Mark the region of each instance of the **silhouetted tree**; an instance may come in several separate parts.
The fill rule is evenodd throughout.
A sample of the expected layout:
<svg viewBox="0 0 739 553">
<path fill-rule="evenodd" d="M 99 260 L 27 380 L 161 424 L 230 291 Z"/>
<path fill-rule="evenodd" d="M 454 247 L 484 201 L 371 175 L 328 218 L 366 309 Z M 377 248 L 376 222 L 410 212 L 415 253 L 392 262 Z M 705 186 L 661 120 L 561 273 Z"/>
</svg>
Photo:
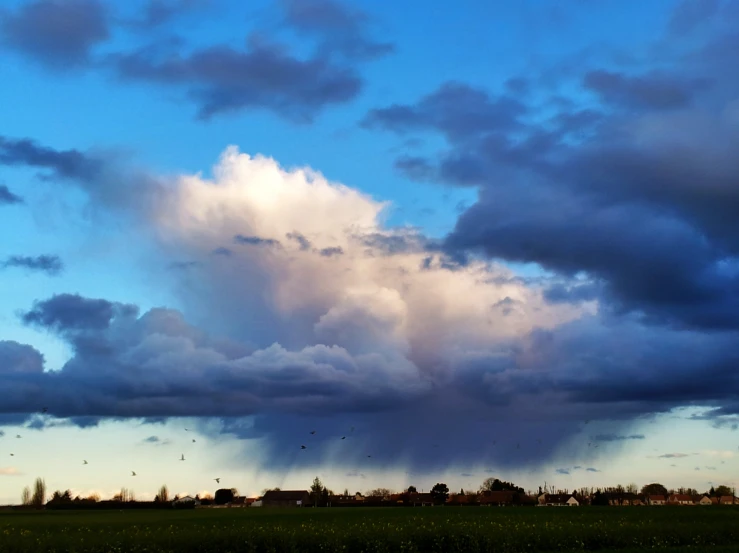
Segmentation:
<svg viewBox="0 0 739 553">
<path fill-rule="evenodd" d="M 721 485 L 715 488 L 715 495 L 718 496 L 733 496 L 733 489 L 725 485 Z"/>
<path fill-rule="evenodd" d="M 23 488 L 21 500 L 22 505 L 27 506 L 31 505 L 31 493 L 30 488 L 27 486 Z"/>
<path fill-rule="evenodd" d="M 490 477 L 483 481 L 479 489 L 481 491 L 513 491 L 523 493 L 524 489 L 510 482 L 501 481 L 497 478 Z"/>
<path fill-rule="evenodd" d="M 169 494 L 168 489 L 166 485 L 163 485 L 159 490 L 155 498 L 155 501 L 158 502 L 165 503 L 169 501 Z"/>
<path fill-rule="evenodd" d="M 408 492 L 406 493 L 417 493 L 417 488 L 414 486 L 409 486 L 406 491 Z"/>
<path fill-rule="evenodd" d="M 215 505 L 224 505 L 231 502 L 234 497 L 233 489 L 218 489 L 215 493 L 214 500 Z"/>
<path fill-rule="evenodd" d="M 436 483 L 432 488 L 430 492 L 434 499 L 435 504 L 439 505 L 443 505 L 446 501 L 449 495 L 449 490 L 446 484 L 442 483 Z"/>
<path fill-rule="evenodd" d="M 668 491 L 666 487 L 659 483 L 651 483 L 646 485 L 641 488 L 641 493 L 647 495 L 668 495 Z"/>
<path fill-rule="evenodd" d="M 45 481 L 41 478 L 37 478 L 34 485 L 34 491 L 31 500 L 33 506 L 38 509 L 42 508 L 45 502 L 46 492 L 46 488 Z"/>
<path fill-rule="evenodd" d="M 377 488 L 366 492 L 366 497 L 377 498 L 381 498 L 383 499 L 389 497 L 393 493 L 390 489 L 384 488 Z"/>
<path fill-rule="evenodd" d="M 310 489 L 311 489 L 310 495 L 315 507 L 318 505 L 321 499 L 322 492 L 324 491 L 324 486 L 319 477 L 317 475 L 314 479 Z"/>
</svg>

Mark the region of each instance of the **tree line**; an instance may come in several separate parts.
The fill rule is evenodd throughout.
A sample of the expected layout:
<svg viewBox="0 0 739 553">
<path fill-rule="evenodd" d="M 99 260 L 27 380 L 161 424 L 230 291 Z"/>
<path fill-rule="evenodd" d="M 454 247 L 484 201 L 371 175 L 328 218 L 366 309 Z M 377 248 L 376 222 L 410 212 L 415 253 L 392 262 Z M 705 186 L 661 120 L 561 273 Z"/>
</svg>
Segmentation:
<svg viewBox="0 0 739 553">
<path fill-rule="evenodd" d="M 520 495 L 533 496 L 545 493 L 556 494 L 570 494 L 575 496 L 593 498 L 593 504 L 608 503 L 607 496 L 639 493 L 644 496 L 682 494 L 691 496 L 706 495 L 710 497 L 735 496 L 735 490 L 727 485 L 713 486 L 701 495 L 695 488 L 683 487 L 669 489 L 660 483 L 650 483 L 639 488 L 634 484 L 598 488 L 588 487 L 579 488 L 571 492 L 567 489 L 556 489 L 546 485 L 538 487 L 538 494 L 528 492 L 513 483 L 491 477 L 484 480 L 476 491 L 461 489 L 457 496 L 477 496 L 486 492 L 508 491 Z M 114 506 L 124 504 L 134 504 L 168 507 L 180 496 L 171 496 L 165 484 L 159 489 L 153 501 L 137 501 L 134 491 L 124 487 L 109 500 L 102 501 L 98 494 L 92 494 L 85 497 L 73 496 L 70 490 L 63 491 L 56 490 L 47 501 L 47 490 L 45 480 L 37 477 L 32 488 L 27 486 L 22 490 L 21 504 L 26 507 L 39 509 L 44 507 L 57 508 L 81 508 L 95 506 Z M 311 504 L 315 506 L 329 506 L 338 499 L 346 500 L 351 497 L 347 488 L 341 495 L 328 488 L 316 475 L 309 489 Z M 226 505 L 239 497 L 237 488 L 222 488 L 215 491 L 215 495 L 208 494 L 194 496 L 202 504 Z M 450 490 L 445 483 L 437 483 L 427 492 L 436 504 L 444 504 L 450 496 Z M 365 492 L 364 497 L 380 501 L 389 499 L 395 493 L 387 488 L 379 487 Z M 408 498 L 417 495 L 419 490 L 414 486 L 410 486 L 398 495 Z M 262 490 L 262 496 L 269 491 L 280 491 L 280 487 Z M 356 495 L 363 495 L 356 491 Z"/>
</svg>

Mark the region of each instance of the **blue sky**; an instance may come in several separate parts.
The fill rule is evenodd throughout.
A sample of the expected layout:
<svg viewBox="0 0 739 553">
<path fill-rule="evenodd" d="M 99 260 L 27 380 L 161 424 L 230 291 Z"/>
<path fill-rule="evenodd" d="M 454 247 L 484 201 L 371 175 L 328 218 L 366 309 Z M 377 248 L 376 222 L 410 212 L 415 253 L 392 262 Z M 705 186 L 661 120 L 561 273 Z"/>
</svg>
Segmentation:
<svg viewBox="0 0 739 553">
<path fill-rule="evenodd" d="M 0 10 L 0 318 L 0 369 L 11 384 L 3 395 L 4 436 L 0 437 L 0 503 L 16 501 L 24 484 L 43 475 L 52 487 L 107 494 L 126 485 L 145 498 L 165 482 L 178 491 L 214 491 L 212 478 L 222 476 L 248 494 L 272 485 L 303 487 L 318 473 L 336 490 L 448 480 L 451 487 L 475 487 L 489 474 L 535 489 L 546 480 L 567 487 L 653 481 L 697 487 L 736 482 L 739 382 L 735 376 L 739 255 L 737 167 L 731 149 L 739 143 L 739 82 L 733 77 L 738 9 L 721 0 L 467 2 L 391 2 L 176 0 L 10 0 Z M 78 458 L 90 459 L 87 472 L 68 477 Z M 51 467 L 42 453 L 52 445 L 62 463 Z M 189 460 L 169 470 L 186 449 Z M 333 443 L 355 426 L 345 445 Z M 433 414 L 412 408 L 435 405 Z M 305 456 L 298 447 L 313 439 Z"/>
</svg>

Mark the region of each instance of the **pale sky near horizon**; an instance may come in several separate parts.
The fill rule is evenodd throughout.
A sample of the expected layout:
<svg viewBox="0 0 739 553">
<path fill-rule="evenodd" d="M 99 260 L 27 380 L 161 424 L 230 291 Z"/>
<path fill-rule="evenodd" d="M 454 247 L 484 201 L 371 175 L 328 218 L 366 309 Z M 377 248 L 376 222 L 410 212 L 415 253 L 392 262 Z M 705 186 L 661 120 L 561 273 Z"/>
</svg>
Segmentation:
<svg viewBox="0 0 739 553">
<path fill-rule="evenodd" d="M 490 475 L 533 489 L 547 482 L 561 488 L 655 482 L 702 489 L 739 483 L 739 280 L 739 104 L 737 4 L 727 0 L 507 2 L 284 0 L 86 0 L 9 0 L 0 9 L 0 429 L 0 504 L 18 502 L 23 487 L 43 476 L 49 488 L 110 497 L 124 486 L 147 500 L 165 483 L 172 493 L 214 493 L 216 482 L 251 496 L 268 487 L 307 488 L 316 474 L 335 492 L 448 484 L 451 490 L 475 488 Z"/>
</svg>

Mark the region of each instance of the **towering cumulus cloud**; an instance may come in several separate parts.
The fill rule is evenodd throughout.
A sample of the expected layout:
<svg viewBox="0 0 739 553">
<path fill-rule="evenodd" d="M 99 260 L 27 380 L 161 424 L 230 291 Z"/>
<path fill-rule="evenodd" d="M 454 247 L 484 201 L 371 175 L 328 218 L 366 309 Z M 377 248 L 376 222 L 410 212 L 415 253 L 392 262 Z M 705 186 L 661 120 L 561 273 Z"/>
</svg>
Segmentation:
<svg viewBox="0 0 739 553">
<path fill-rule="evenodd" d="M 624 420 L 696 401 L 730 411 L 736 388 L 734 335 L 730 333 L 703 333 L 652 328 L 649 342 L 640 339 L 645 329 L 641 320 L 600 312 L 596 294 L 582 294 L 578 302 L 566 301 L 569 288 L 563 288 L 555 302 L 549 277 L 525 280 L 499 264 L 472 260 L 463 265 L 445 255 L 441 245 L 412 229 L 386 227 L 381 221 L 385 204 L 307 168 L 284 169 L 272 158 L 249 156 L 229 146 L 207 180 L 200 175 L 136 178 L 136 201 L 122 202 L 118 191 L 129 173 L 106 170 L 104 159 L 97 159 L 101 171 L 75 179 L 96 208 L 124 217 L 134 217 L 157 254 L 144 270 L 177 293 L 180 310 L 157 308 L 142 313 L 136 306 L 64 293 L 38 302 L 21 317 L 25 324 L 54 333 L 70 345 L 74 356 L 57 372 L 41 372 L 38 352 L 9 342 L 0 352 L 7 359 L 1 405 L 6 413 L 28 412 L 29 393 L 55 415 L 88 422 L 93 417 L 220 416 L 227 432 L 266 439 L 263 451 L 292 449 L 305 423 L 325 430 L 346 431 L 350 421 L 363 429 L 362 444 L 387 459 L 419 466 L 452 462 L 456 457 L 519 464 L 550 452 L 580 429 L 580 421 L 601 413 L 605 404 L 611 417 Z M 616 426 L 598 439 L 614 444 L 636 437 Z M 443 439 L 454 453 L 430 456 L 427 447 Z M 534 441 L 534 431 L 541 449 L 517 448 L 519 440 Z M 182 271 L 166 271 L 175 263 Z"/>
</svg>

